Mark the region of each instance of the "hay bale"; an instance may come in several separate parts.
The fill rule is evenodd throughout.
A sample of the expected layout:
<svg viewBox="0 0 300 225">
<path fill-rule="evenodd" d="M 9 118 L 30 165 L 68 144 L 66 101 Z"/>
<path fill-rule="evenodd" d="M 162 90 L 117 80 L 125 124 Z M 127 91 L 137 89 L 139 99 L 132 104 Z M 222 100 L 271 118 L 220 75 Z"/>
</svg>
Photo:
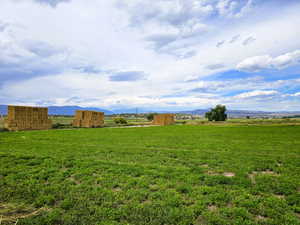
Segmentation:
<svg viewBox="0 0 300 225">
<path fill-rule="evenodd" d="M 52 125 L 52 121 L 48 118 L 48 108 L 20 106 L 10 106 L 12 105 L 8 106 L 8 113 L 7 118 L 4 125 L 7 129 L 11 131 L 28 130 L 38 130 L 51 129 Z"/>
<path fill-rule="evenodd" d="M 87 128 L 96 127 L 102 127 L 104 124 L 104 114 L 105 113 L 101 112 L 82 110 L 77 110 L 75 116 L 74 115 L 73 126 L 76 127 L 83 127 Z"/>
<path fill-rule="evenodd" d="M 154 125 L 158 125 L 162 126 L 171 125 L 175 123 L 175 115 L 173 114 L 157 114 L 159 115 L 154 115 L 154 118 L 152 124 Z"/>
</svg>

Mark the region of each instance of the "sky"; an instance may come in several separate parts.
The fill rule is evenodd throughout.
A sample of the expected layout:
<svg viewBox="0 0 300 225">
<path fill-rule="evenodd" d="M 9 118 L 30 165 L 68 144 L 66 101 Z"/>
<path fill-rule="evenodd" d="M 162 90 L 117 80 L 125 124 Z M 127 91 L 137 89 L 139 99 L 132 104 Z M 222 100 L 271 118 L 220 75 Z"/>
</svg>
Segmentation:
<svg viewBox="0 0 300 225">
<path fill-rule="evenodd" d="M 276 111 L 300 111 L 300 0 L 109 0 L 0 0 L 0 104 L 34 105 L 39 106 L 57 106 L 76 105 L 86 107 L 98 107 L 107 109 L 134 108 L 175 111 L 180 110 L 205 109 L 220 104 L 226 105 L 228 109 Z"/>
</svg>

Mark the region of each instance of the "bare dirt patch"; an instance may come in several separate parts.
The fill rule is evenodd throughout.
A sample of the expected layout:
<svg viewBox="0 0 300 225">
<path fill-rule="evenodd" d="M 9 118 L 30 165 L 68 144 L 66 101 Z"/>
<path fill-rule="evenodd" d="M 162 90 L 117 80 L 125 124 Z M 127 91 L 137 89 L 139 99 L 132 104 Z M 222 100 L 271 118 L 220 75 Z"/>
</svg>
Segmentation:
<svg viewBox="0 0 300 225">
<path fill-rule="evenodd" d="M 255 176 L 252 172 L 251 174 L 248 174 L 249 179 L 250 179 L 252 184 L 256 184 Z"/>
<path fill-rule="evenodd" d="M 81 182 L 75 179 L 75 178 L 73 175 L 67 179 L 73 182 L 77 185 L 81 184 Z"/>
<path fill-rule="evenodd" d="M 142 200 L 141 204 L 151 204 L 152 202 L 152 201 L 148 199 L 143 201 Z"/>
<path fill-rule="evenodd" d="M 231 172 L 217 173 L 219 172 L 212 171 L 210 170 L 206 172 L 208 175 L 213 176 L 221 176 L 230 177 L 234 177 L 235 175 L 235 173 Z"/>
<path fill-rule="evenodd" d="M 159 185 L 153 184 L 154 185 L 149 185 L 149 189 L 152 191 L 156 191 L 160 189 Z"/>
<path fill-rule="evenodd" d="M 285 199 L 285 196 L 283 195 L 273 195 L 277 198 L 280 199 Z"/>
<path fill-rule="evenodd" d="M 200 167 L 204 168 L 208 168 L 210 166 L 207 164 L 201 164 Z"/>
<path fill-rule="evenodd" d="M 231 208 L 235 205 L 232 203 L 228 203 L 226 207 L 229 208 Z"/>
<path fill-rule="evenodd" d="M 195 222 L 194 224 L 197 225 L 203 225 L 207 224 L 207 222 L 204 218 L 203 216 L 198 216 L 198 217 Z"/>
<path fill-rule="evenodd" d="M 265 170 L 263 171 L 253 171 L 249 174 L 248 175 L 249 179 L 250 179 L 252 184 L 256 184 L 255 177 L 259 175 L 266 175 L 275 176 L 279 176 L 279 174 L 271 170 Z"/>
<path fill-rule="evenodd" d="M 114 193 L 115 192 L 119 192 L 123 190 L 122 189 L 118 187 L 112 189 Z"/>
<path fill-rule="evenodd" d="M 22 219 L 38 215 L 42 213 L 43 212 L 51 210 L 47 208 L 42 207 L 44 208 L 37 209 L 29 206 L 12 204 L 8 203 L 0 203 L 0 224 L 2 224 L 2 222 L 16 224 L 20 218 L 21 219 Z"/>
<path fill-rule="evenodd" d="M 64 172 L 68 171 L 68 168 L 64 167 L 63 167 L 59 169 L 61 170 L 60 171 Z"/>
<path fill-rule="evenodd" d="M 208 208 L 209 211 L 216 211 L 217 210 L 217 206 L 213 205 L 209 205 Z"/>
<path fill-rule="evenodd" d="M 214 171 L 209 170 L 209 171 L 206 172 L 207 174 L 211 176 L 215 176 L 220 175 L 220 174 Z"/>
<path fill-rule="evenodd" d="M 235 175 L 235 173 L 229 172 L 225 172 L 222 174 L 226 177 L 234 177 Z"/>
<path fill-rule="evenodd" d="M 256 220 L 263 221 L 267 220 L 268 218 L 264 216 L 258 215 L 255 217 Z"/>
<path fill-rule="evenodd" d="M 266 171 L 256 172 L 259 174 L 270 175 L 276 176 L 280 175 L 271 170 L 264 170 Z"/>
<path fill-rule="evenodd" d="M 206 225 L 207 223 L 207 222 L 203 216 L 199 216 L 196 220 L 194 224 L 197 225 Z"/>
</svg>

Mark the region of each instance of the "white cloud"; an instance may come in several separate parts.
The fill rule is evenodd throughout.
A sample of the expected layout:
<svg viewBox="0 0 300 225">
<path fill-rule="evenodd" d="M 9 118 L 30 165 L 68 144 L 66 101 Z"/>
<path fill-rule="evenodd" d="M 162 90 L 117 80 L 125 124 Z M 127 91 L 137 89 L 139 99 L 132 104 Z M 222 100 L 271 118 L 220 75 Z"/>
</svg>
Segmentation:
<svg viewBox="0 0 300 225">
<path fill-rule="evenodd" d="M 216 8 L 218 12 L 221 16 L 228 17 L 236 18 L 240 18 L 244 16 L 253 10 L 254 7 L 253 0 L 247 0 L 247 2 L 234 0 L 219 0 L 216 5 Z"/>
<path fill-rule="evenodd" d="M 240 99 L 251 98 L 266 97 L 273 96 L 277 94 L 278 94 L 278 92 L 273 90 L 265 91 L 261 90 L 258 90 L 254 91 L 242 93 L 238 95 L 234 96 L 234 98 Z"/>
<path fill-rule="evenodd" d="M 237 65 L 237 69 L 243 71 L 257 72 L 261 70 L 266 68 L 270 68 L 272 63 L 272 58 L 268 55 L 265 55 L 261 56 L 257 56 L 248 58 L 244 60 Z"/>
<path fill-rule="evenodd" d="M 280 68 L 285 68 L 297 62 L 298 53 L 294 50 L 300 47 L 300 18 L 299 14 L 300 4 L 286 4 L 279 8 L 271 3 L 257 3 L 255 7 L 252 1 L 162 0 L 157 1 L 143 0 L 124 1 L 114 0 L 110 1 L 96 0 L 92 1 L 80 0 L 68 1 L 51 7 L 46 4 L 40 4 L 33 0 L 0 0 L 0 73 L 0 101 L 4 103 L 27 103 L 42 102 L 49 104 L 76 104 L 115 107 L 119 104 L 137 105 L 146 104 L 159 105 L 167 108 L 180 107 L 208 107 L 218 102 L 240 106 L 243 102 L 226 97 L 233 93 L 248 92 L 256 90 L 276 90 L 280 87 L 294 87 L 293 91 L 298 90 L 295 81 L 282 81 L 266 82 L 262 79 L 236 79 L 228 80 L 229 73 L 215 74 L 236 69 L 237 64 L 254 56 L 260 57 L 248 61 L 244 67 L 251 67 L 254 60 L 258 70 L 267 67 L 271 63 Z M 111 82 L 110 77 L 119 72 L 140 72 L 147 79 L 139 79 L 131 74 L 131 78 L 124 82 Z M 243 41 L 251 37 L 257 39 L 248 45 L 243 46 Z M 25 77 L 21 80 L 15 79 L 14 74 Z M 246 103 L 258 109 L 260 103 L 254 104 Z M 216 48 L 216 43 L 220 43 L 220 48 Z M 203 94 L 215 95 L 212 98 Z M 263 14 L 267 9 L 270 14 Z M 220 2 L 219 9 L 215 6 Z M 24 74 L 30 74 L 27 78 Z"/>
<path fill-rule="evenodd" d="M 244 60 L 237 65 L 237 69 L 239 70 L 253 72 L 257 72 L 264 69 L 282 69 L 291 66 L 295 65 L 300 64 L 300 50 L 295 50 L 295 51 L 284 54 L 273 58 L 269 55 L 257 56 L 251 57 Z"/>
<path fill-rule="evenodd" d="M 300 92 L 295 92 L 297 93 L 290 94 L 286 94 L 283 96 L 288 97 L 299 97 L 300 96 Z"/>
<path fill-rule="evenodd" d="M 254 42 L 256 39 L 252 37 L 248 37 L 248 38 L 244 40 L 242 44 L 244 45 L 248 45 Z"/>
<path fill-rule="evenodd" d="M 297 64 L 300 64 L 300 50 L 295 50 L 295 51 L 281 55 L 273 59 L 273 63 L 274 67 L 278 68 L 282 68 Z"/>
</svg>

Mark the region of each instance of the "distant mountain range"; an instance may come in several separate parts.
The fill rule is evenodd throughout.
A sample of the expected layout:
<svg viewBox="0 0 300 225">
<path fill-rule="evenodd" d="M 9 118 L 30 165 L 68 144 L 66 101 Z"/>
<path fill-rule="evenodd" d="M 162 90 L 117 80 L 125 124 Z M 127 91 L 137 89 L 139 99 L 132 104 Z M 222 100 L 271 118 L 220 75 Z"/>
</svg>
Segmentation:
<svg viewBox="0 0 300 225">
<path fill-rule="evenodd" d="M 76 110 L 89 110 L 103 112 L 107 115 L 127 113 L 137 113 L 135 112 L 142 113 L 154 112 L 163 113 L 168 113 L 168 111 L 159 111 L 143 109 L 138 109 L 134 108 L 126 109 L 122 109 L 108 110 L 100 108 L 92 107 L 67 106 L 49 106 L 48 109 L 49 115 L 74 115 Z M 229 117 L 234 118 L 239 117 L 239 118 L 248 116 L 253 117 L 276 117 L 289 116 L 300 115 L 300 111 L 290 112 L 288 111 L 274 112 L 256 111 L 246 110 L 228 110 L 227 113 Z M 179 113 L 184 114 L 199 115 L 204 116 L 210 109 L 196 109 L 198 110 L 169 112 L 170 113 Z M 7 115 L 7 105 L 0 105 L 0 115 Z"/>
</svg>

